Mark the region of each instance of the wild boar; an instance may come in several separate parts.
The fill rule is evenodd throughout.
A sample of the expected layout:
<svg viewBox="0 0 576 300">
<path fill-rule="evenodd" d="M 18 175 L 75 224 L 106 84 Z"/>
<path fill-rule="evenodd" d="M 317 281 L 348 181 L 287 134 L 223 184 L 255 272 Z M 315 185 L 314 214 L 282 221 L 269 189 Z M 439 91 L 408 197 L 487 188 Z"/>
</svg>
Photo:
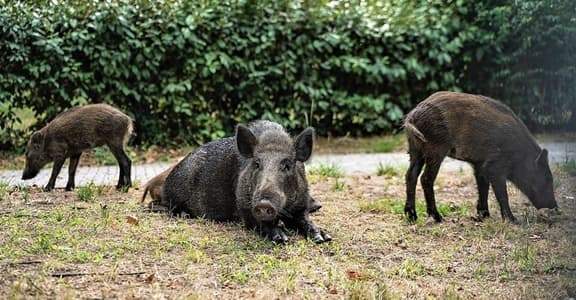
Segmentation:
<svg viewBox="0 0 576 300">
<path fill-rule="evenodd" d="M 131 161 L 125 152 L 124 148 L 133 130 L 133 122 L 131 118 L 117 109 L 107 104 L 92 104 L 84 106 L 73 108 L 60 114 L 41 129 L 33 133 L 28 143 L 26 151 L 26 162 L 22 177 L 23 180 L 31 179 L 37 175 L 43 166 L 50 162 L 54 162 L 50 179 L 44 190 L 49 191 L 54 188 L 56 179 L 66 159 L 70 157 L 69 166 L 69 175 L 66 191 L 74 189 L 75 185 L 75 175 L 81 154 L 86 150 L 100 146 L 107 145 L 119 163 L 120 174 L 117 186 L 118 189 L 131 186 Z"/>
<path fill-rule="evenodd" d="M 417 218 L 415 207 L 415 193 L 417 180 L 424 167 L 421 181 L 426 201 L 428 215 L 433 217 L 439 223 L 442 219 L 436 208 L 433 185 L 443 159 L 447 156 L 470 163 L 473 167 L 478 191 L 477 213 L 480 220 L 489 216 L 488 201 L 489 186 L 491 185 L 499 205 L 503 219 L 515 223 L 517 222 L 510 209 L 506 185 L 508 179 L 522 191 L 536 208 L 557 208 L 553 187 L 553 177 L 549 167 L 547 150 L 541 148 L 522 121 L 504 104 L 484 96 L 452 92 L 437 92 L 418 104 L 406 117 L 404 123 L 409 145 L 410 165 L 406 175 L 406 198 L 405 212 L 412 221 Z"/>
<path fill-rule="evenodd" d="M 175 165 L 174 165 L 164 171 L 148 181 L 144 187 L 144 191 L 141 199 L 141 203 L 143 203 L 146 197 L 147 193 L 149 193 L 154 203 L 159 203 L 161 198 L 162 188 L 167 176 L 171 172 Z"/>
<path fill-rule="evenodd" d="M 192 217 L 203 217 L 219 221 L 229 221 L 242 220 L 247 227 L 255 230 L 265 237 L 276 243 L 285 243 L 288 239 L 281 226 L 280 220 L 286 227 L 293 229 L 319 243 L 330 241 L 332 237 L 314 225 L 308 216 L 310 212 L 320 207 L 309 194 L 304 163 L 312 154 L 314 130 L 308 127 L 293 140 L 281 125 L 268 121 L 257 121 L 246 126 L 238 124 L 235 136 L 211 142 L 200 147 L 183 159 L 166 178 L 161 199 L 164 205 L 173 213 L 185 212 Z"/>
</svg>

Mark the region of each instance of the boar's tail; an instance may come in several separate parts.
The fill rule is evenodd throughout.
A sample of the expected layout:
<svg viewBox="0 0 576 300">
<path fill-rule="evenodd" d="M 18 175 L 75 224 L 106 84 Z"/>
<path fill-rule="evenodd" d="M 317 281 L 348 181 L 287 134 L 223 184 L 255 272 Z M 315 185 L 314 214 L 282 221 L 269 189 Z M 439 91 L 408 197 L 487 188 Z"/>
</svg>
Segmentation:
<svg viewBox="0 0 576 300">
<path fill-rule="evenodd" d="M 147 183 L 144 187 L 144 190 L 140 203 L 143 203 L 144 202 L 147 195 L 149 191 L 149 186 Z"/>
<path fill-rule="evenodd" d="M 422 141 L 423 142 L 427 143 L 427 140 L 422 132 L 413 124 L 408 121 L 407 120 L 404 124 L 405 129 L 411 134 L 412 134 Z"/>
<path fill-rule="evenodd" d="M 136 134 L 134 131 L 134 121 L 131 119 L 129 119 L 127 126 L 126 133 L 125 131 L 123 142 L 124 145 L 127 145 L 128 142 L 131 137 L 136 136 Z"/>
</svg>

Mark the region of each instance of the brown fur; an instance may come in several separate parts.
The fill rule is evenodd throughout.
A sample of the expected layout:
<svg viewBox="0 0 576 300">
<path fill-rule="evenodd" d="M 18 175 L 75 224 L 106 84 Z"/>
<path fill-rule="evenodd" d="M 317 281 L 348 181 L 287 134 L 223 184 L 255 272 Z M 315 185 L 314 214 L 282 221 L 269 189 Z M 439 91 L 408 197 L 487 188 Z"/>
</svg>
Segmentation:
<svg viewBox="0 0 576 300">
<path fill-rule="evenodd" d="M 167 176 L 170 174 L 175 165 L 169 168 L 148 181 L 144 187 L 144 191 L 141 199 L 141 203 L 143 203 L 146 197 L 147 193 L 149 193 L 154 202 L 161 202 L 162 188 Z"/>
<path fill-rule="evenodd" d="M 133 122 L 131 118 L 117 109 L 107 104 L 93 104 L 74 108 L 60 114 L 53 120 L 41 129 L 33 134 L 27 146 L 26 166 L 23 175 L 23 179 L 29 179 L 34 177 L 44 165 L 51 161 L 55 162 L 52 175 L 45 190 L 50 190 L 54 188 L 56 178 L 65 160 L 70 157 L 69 179 L 66 189 L 70 190 L 74 188 L 74 177 L 77 165 L 83 151 L 100 146 L 107 145 L 118 161 L 120 166 L 120 177 L 117 188 L 131 186 L 130 173 L 131 162 L 125 152 L 124 148 L 133 130 Z"/>
<path fill-rule="evenodd" d="M 424 167 L 424 173 L 421 179 L 427 204 L 428 214 L 440 222 L 441 218 L 436 209 L 433 188 L 433 184 L 443 159 L 447 156 L 471 163 L 474 168 L 479 192 L 478 212 L 481 218 L 489 215 L 487 202 L 488 188 L 492 186 L 500 204 L 503 217 L 511 221 L 515 221 L 509 207 L 506 191 L 506 180 L 512 181 L 530 200 L 538 208 L 556 206 L 552 186 L 552 176 L 548 165 L 546 149 L 542 150 L 527 128 L 521 121 L 506 105 L 484 96 L 451 92 L 437 92 L 420 103 L 406 116 L 404 124 L 408 140 L 411 164 L 406 175 L 407 189 L 407 201 L 405 210 L 412 219 L 417 218 L 414 207 L 416 180 Z"/>
</svg>

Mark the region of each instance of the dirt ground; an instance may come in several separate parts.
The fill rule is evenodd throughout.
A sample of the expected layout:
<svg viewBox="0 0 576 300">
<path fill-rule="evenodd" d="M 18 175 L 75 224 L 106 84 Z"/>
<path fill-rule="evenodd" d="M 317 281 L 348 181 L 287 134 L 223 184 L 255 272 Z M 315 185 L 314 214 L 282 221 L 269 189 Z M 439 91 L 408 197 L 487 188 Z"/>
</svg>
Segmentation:
<svg viewBox="0 0 576 300">
<path fill-rule="evenodd" d="M 0 298 L 155 298 L 230 299 L 245 298 L 268 299 L 280 298 L 299 299 L 368 299 L 425 298 L 522 299 L 539 298 L 558 299 L 576 296 L 576 178 L 558 172 L 556 176 L 556 196 L 562 211 L 559 215 L 537 212 L 515 188 L 509 187 L 513 211 L 522 224 L 512 225 L 502 221 L 495 199 L 491 194 L 490 205 L 492 217 L 481 223 L 474 221 L 476 192 L 472 174 L 461 172 L 440 174 L 436 187 L 439 209 L 446 219 L 442 224 L 435 224 L 426 218 L 424 200 L 419 186 L 418 202 L 419 222 L 408 224 L 403 216 L 404 183 L 401 173 L 391 176 L 362 176 L 330 177 L 316 174 L 310 176 L 312 194 L 324 205 L 313 217 L 315 222 L 332 234 L 334 241 L 318 245 L 294 235 L 287 245 L 275 245 L 244 229 L 240 224 L 216 223 L 207 220 L 176 218 L 148 212 L 138 203 L 142 191 L 134 189 L 125 194 L 109 188 L 85 187 L 72 192 L 57 191 L 47 194 L 35 189 L 4 187 L 0 194 Z"/>
</svg>

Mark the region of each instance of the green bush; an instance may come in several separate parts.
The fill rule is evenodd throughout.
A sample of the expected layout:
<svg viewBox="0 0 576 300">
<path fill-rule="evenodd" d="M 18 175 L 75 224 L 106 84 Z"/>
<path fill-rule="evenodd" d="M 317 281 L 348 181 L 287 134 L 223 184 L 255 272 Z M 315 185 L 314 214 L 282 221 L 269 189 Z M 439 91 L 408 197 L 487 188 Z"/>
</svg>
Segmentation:
<svg viewBox="0 0 576 300">
<path fill-rule="evenodd" d="M 515 28 L 525 28 L 524 36 L 538 33 L 537 47 L 546 48 L 539 43 L 564 38 L 564 30 L 551 37 L 530 29 L 531 24 L 548 24 L 547 18 L 535 14 L 544 8 L 525 8 L 522 18 L 514 16 L 509 8 L 524 5 L 510 0 L 497 5 L 490 2 L 399 0 L 364 2 L 242 0 L 164 1 L 140 0 L 108 1 L 0 1 L 0 148 L 22 147 L 25 130 L 16 126 L 19 116 L 14 112 L 19 108 L 33 109 L 38 127 L 63 110 L 73 106 L 94 102 L 108 102 L 124 110 L 136 120 L 137 143 L 154 144 L 198 144 L 231 133 L 236 123 L 262 118 L 272 119 L 296 130 L 312 124 L 323 135 L 361 135 L 380 134 L 398 127 L 404 113 L 429 94 L 439 89 L 458 90 L 460 86 L 472 91 L 487 89 L 486 94 L 500 96 L 511 103 L 529 95 L 521 106 L 526 111 L 542 106 L 542 99 L 520 90 L 523 82 L 515 65 L 529 57 L 534 44 L 509 45 Z M 556 97 L 565 88 L 559 87 L 547 93 L 546 99 L 573 103 L 574 93 Z M 480 80 L 468 74 L 497 74 L 489 70 L 503 66 L 514 71 Z M 550 66 L 552 71 L 570 76 L 571 68 L 563 66 Z M 537 86 L 543 77 L 530 72 L 530 86 Z M 554 122 L 556 110 L 573 112 L 556 106 L 544 121 Z M 511 82 L 510 86 L 490 91 L 496 82 Z M 568 6 L 572 0 L 546 0 Z M 558 21 L 571 25 L 566 12 Z M 508 25 L 508 16 L 518 21 Z M 515 49 L 521 49 L 521 56 L 515 56 Z M 491 42 L 503 46 L 495 50 Z M 494 51 L 503 57 L 494 59 Z"/>
</svg>

